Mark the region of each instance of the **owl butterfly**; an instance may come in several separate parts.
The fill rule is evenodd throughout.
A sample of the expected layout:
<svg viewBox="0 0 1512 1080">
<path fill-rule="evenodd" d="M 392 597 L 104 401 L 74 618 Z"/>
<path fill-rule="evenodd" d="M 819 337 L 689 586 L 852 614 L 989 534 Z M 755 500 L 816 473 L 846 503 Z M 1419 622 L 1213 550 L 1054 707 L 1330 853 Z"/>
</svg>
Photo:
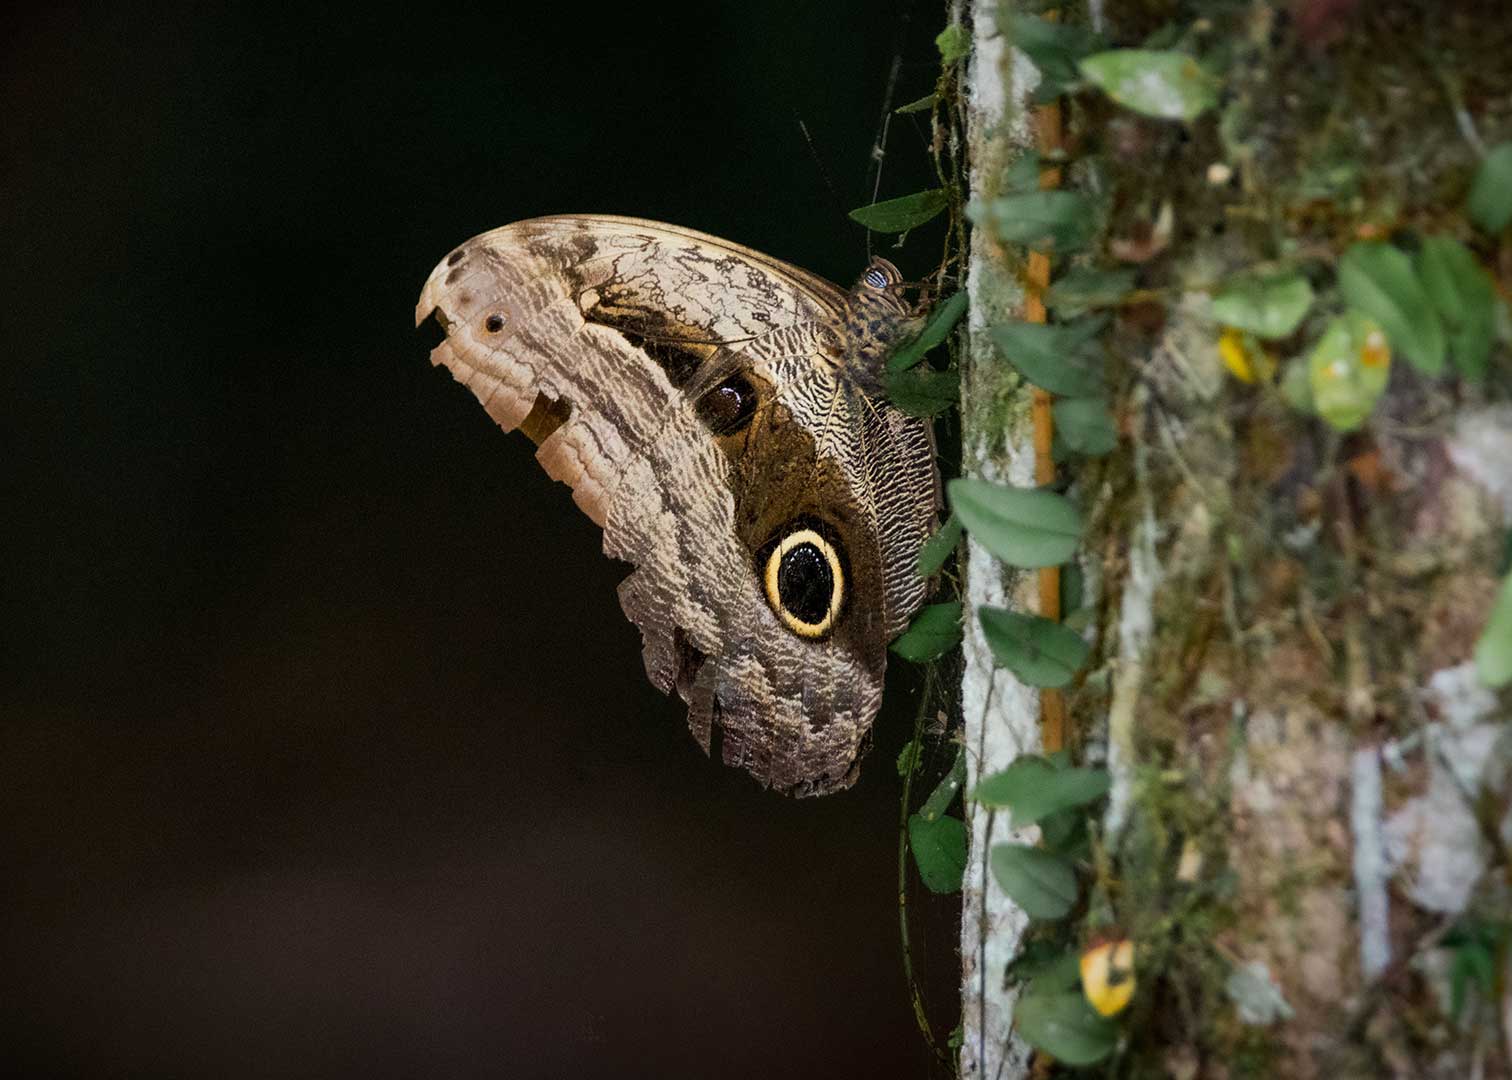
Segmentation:
<svg viewBox="0 0 1512 1080">
<path fill-rule="evenodd" d="M 654 685 L 687 701 L 691 733 L 707 753 L 717 732 L 725 763 L 745 768 L 763 784 L 794 795 L 825 794 L 853 783 L 880 703 L 888 642 L 919 608 L 928 587 L 915 572 L 918 551 L 937 523 L 938 488 L 929 423 L 900 413 L 880 395 L 882 362 L 919 325 L 892 264 L 876 258 L 850 291 L 747 248 L 679 227 L 627 218 L 586 215 L 524 220 L 478 236 L 450 253 L 432 272 L 417 305 L 417 324 L 433 314 L 448 335 L 431 356 L 467 385 L 504 430 L 520 429 L 538 444 L 537 458 L 552 477 L 571 485 L 576 504 L 604 530 L 604 553 L 636 567 L 618 589 L 622 608 L 642 632 L 645 667 Z"/>
</svg>

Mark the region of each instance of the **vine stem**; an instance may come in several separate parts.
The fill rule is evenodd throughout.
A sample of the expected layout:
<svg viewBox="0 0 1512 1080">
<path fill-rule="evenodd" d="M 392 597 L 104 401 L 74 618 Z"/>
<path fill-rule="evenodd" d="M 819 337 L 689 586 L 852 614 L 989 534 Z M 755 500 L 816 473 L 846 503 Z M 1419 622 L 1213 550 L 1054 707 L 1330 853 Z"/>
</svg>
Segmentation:
<svg viewBox="0 0 1512 1080">
<path fill-rule="evenodd" d="M 1056 470 L 1053 455 L 1054 420 L 1052 394 L 1037 387 L 1032 392 L 1032 415 L 1036 483 L 1042 486 L 1053 482 Z M 1034 323 L 1046 323 L 1047 315 L 1043 297 L 1050 280 L 1050 257 L 1042 251 L 1031 251 L 1028 258 L 1024 319 Z M 1064 698 L 1059 690 L 1046 688 L 1041 693 L 1041 735 L 1044 752 L 1050 753 L 1065 748 L 1066 710 Z M 1036 142 L 1043 159 L 1054 160 L 1062 146 L 1061 107 L 1053 102 L 1039 107 L 1035 114 Z M 1058 622 L 1061 617 L 1061 591 L 1060 568 L 1052 565 L 1038 571 L 1039 610 L 1042 617 Z M 1058 165 L 1048 165 L 1040 170 L 1039 185 L 1042 190 L 1054 189 L 1061 184 L 1062 170 Z"/>
</svg>

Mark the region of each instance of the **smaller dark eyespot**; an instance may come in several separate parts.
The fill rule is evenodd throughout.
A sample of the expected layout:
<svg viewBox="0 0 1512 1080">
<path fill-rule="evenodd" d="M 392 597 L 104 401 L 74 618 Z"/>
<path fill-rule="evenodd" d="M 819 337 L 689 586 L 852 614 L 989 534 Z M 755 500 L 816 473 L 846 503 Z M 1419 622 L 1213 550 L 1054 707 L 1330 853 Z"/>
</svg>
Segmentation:
<svg viewBox="0 0 1512 1080">
<path fill-rule="evenodd" d="M 882 289 L 886 287 L 888 283 L 888 278 L 884 271 L 876 267 L 872 267 L 866 271 L 864 278 L 865 282 L 871 287 L 875 289 Z"/>
<path fill-rule="evenodd" d="M 488 316 L 485 322 L 486 329 L 491 333 L 497 333 L 501 331 L 504 325 L 504 319 L 502 315 L 495 313 Z"/>
<path fill-rule="evenodd" d="M 450 254 L 447 260 L 447 265 L 454 267 L 464 258 L 464 251 L 459 249 Z"/>
<path fill-rule="evenodd" d="M 696 409 L 700 417 L 715 435 L 728 435 L 736 433 L 748 423 L 753 415 L 757 404 L 757 394 L 750 381 L 740 374 L 733 374 L 698 398 Z"/>
</svg>

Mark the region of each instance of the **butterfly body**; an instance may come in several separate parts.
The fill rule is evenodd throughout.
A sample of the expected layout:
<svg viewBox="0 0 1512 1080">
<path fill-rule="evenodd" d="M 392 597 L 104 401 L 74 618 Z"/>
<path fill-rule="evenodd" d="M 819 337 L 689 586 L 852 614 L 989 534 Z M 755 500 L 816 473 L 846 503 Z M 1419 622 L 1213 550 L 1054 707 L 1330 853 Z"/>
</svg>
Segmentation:
<svg viewBox="0 0 1512 1080">
<path fill-rule="evenodd" d="M 936 524 L 938 496 L 930 428 L 890 407 L 878 392 L 885 354 L 913 327 L 917 316 L 899 296 L 896 269 L 878 259 L 850 292 L 767 256 L 691 230 L 636 219 L 584 215 L 531 219 L 482 234 L 442 259 L 421 294 L 416 321 L 434 315 L 448 331 L 432 361 L 447 366 L 506 431 L 519 427 L 538 444 L 537 457 L 550 475 L 571 485 L 577 506 L 604 529 L 604 552 L 636 567 L 619 589 L 622 608 L 643 634 L 645 666 L 652 683 L 687 700 L 691 732 L 707 751 L 718 734 L 724 759 L 788 794 L 822 794 L 852 783 L 880 701 L 887 640 L 903 629 L 928 589 L 914 572 L 918 550 Z"/>
</svg>

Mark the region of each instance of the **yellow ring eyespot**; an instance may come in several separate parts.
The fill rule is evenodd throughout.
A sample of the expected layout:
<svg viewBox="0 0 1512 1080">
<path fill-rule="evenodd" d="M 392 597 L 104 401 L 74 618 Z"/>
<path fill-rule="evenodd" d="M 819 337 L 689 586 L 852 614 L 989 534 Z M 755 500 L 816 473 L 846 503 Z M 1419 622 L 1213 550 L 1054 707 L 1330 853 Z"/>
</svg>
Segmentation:
<svg viewBox="0 0 1512 1080">
<path fill-rule="evenodd" d="M 772 549 L 766 560 L 763 577 L 766 598 L 771 608 L 788 628 L 798 635 L 809 638 L 820 638 L 832 630 L 843 603 L 846 585 L 842 561 L 834 544 L 812 528 L 800 527 L 785 535 Z"/>
</svg>

